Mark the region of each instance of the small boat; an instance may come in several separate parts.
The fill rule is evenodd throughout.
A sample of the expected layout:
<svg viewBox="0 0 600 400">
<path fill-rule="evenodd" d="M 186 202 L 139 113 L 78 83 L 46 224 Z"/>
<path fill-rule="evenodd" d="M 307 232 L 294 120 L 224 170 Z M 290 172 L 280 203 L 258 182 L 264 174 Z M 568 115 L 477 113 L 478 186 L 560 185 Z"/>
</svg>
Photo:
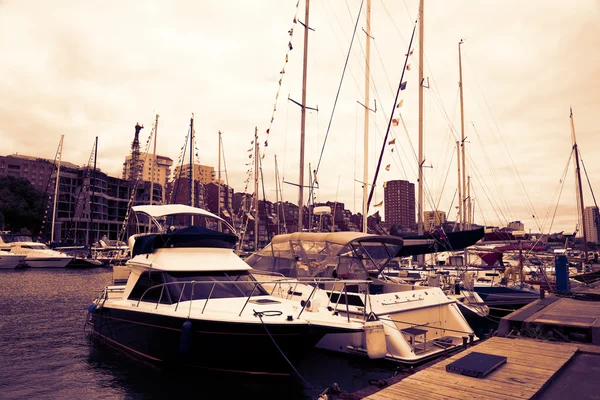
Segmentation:
<svg viewBox="0 0 600 400">
<path fill-rule="evenodd" d="M 139 221 L 148 217 L 158 229 L 158 233 L 134 234 L 129 240 L 132 258 L 126 264 L 130 271 L 126 285 L 108 285 L 88 309 L 87 325 L 91 327 L 93 335 L 145 359 L 170 366 L 195 367 L 217 371 L 253 374 L 288 374 L 293 370 L 292 365 L 327 334 L 362 332 L 363 326 L 339 315 L 326 308 L 272 296 L 250 273 L 250 268 L 233 251 L 238 238 L 233 227 L 221 218 L 202 209 L 178 204 L 137 206 L 131 207 Z M 183 225 L 184 218 L 191 222 Z"/>
<path fill-rule="evenodd" d="M 253 274 L 263 280 L 269 276 L 273 285 L 286 286 L 278 281 L 293 278 L 304 279 L 304 284 L 288 285 L 286 290 L 272 292 L 283 297 L 303 301 L 317 288 L 321 288 L 326 296 L 321 302 L 333 305 L 338 313 L 365 325 L 365 332 L 358 334 L 327 335 L 316 347 L 338 352 L 386 359 L 404 364 L 415 364 L 436 357 L 461 345 L 465 336 L 478 339 L 460 311 L 456 300 L 450 297 L 439 288 L 400 283 L 381 273 L 402 251 L 403 241 L 400 237 L 351 232 L 318 233 L 306 232 L 275 235 L 270 244 L 245 260 L 254 269 Z M 382 353 L 369 350 L 369 333 L 375 323 L 380 323 L 379 327 L 385 334 L 382 345 Z M 367 283 L 356 283 L 357 279 Z"/>
<path fill-rule="evenodd" d="M 26 266 L 34 268 L 62 268 L 66 266 L 75 258 L 51 249 L 43 243 L 33 242 L 12 242 L 9 244 L 11 253 L 25 256 L 24 262 Z"/>
<path fill-rule="evenodd" d="M 6 251 L 0 251 L 0 269 L 12 269 L 24 266 L 24 262 L 25 256 L 11 253 Z"/>
</svg>

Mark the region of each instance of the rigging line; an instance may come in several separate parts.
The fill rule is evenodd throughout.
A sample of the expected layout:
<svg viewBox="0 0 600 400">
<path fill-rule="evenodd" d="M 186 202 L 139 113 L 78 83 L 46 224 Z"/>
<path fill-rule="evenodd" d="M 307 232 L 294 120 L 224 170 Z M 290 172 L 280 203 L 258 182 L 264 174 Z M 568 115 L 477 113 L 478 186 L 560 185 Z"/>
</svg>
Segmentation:
<svg viewBox="0 0 600 400">
<path fill-rule="evenodd" d="M 571 152 L 567 165 L 564 171 L 563 178 L 561 181 L 561 183 L 557 201 L 553 216 L 548 230 L 548 234 L 550 234 L 556 215 L 557 212 L 561 194 L 565 184 L 567 171 L 568 171 L 568 166 L 570 163 L 572 156 L 573 152 Z"/>
<path fill-rule="evenodd" d="M 416 31 L 417 21 L 415 21 L 411 38 L 406 55 L 402 72 L 399 82 L 394 102 L 392 106 L 393 108 L 389 118 L 388 126 L 380 155 L 373 182 L 369 195 L 367 202 L 367 206 L 365 212 L 368 212 L 369 205 L 373 196 L 378 175 L 385 147 L 391 126 L 394 112 L 397 104 L 399 95 L 401 90 L 407 63 L 412 45 L 414 37 Z M 367 184 L 366 182 L 363 184 Z"/>
<path fill-rule="evenodd" d="M 269 243 L 271 239 L 270 237 L 268 223 L 268 219 L 266 205 L 267 200 L 266 197 L 265 189 L 263 172 L 262 163 L 262 158 L 259 158 L 258 166 L 261 178 L 261 183 L 263 195 L 263 209 L 265 216 L 265 220 L 267 235 L 267 243 Z M 258 228 L 260 220 L 259 216 L 258 205 L 258 201 L 257 202 L 257 217 L 258 221 L 255 221 L 256 227 Z M 257 198 L 258 199 L 258 194 L 256 194 Z"/>
<path fill-rule="evenodd" d="M 503 216 L 498 215 L 498 207 L 496 202 L 496 207 L 493 206 L 495 202 L 490 199 L 491 192 L 487 186 L 486 181 L 482 177 L 479 170 L 476 166 L 473 170 L 475 175 L 478 179 L 473 180 L 475 183 L 480 185 L 484 194 L 492 208 L 493 213 L 496 215 L 498 222 L 502 222 L 507 225 L 508 221 L 502 212 L 499 213 Z M 482 202 L 477 202 L 480 203 Z"/>
<path fill-rule="evenodd" d="M 359 10 L 350 44 L 340 81 L 336 95 L 333 106 L 325 136 L 323 144 L 317 165 L 316 170 L 318 174 L 324 150 L 330 130 L 337 103 L 341 89 L 348 63 L 357 28 L 359 22 L 364 0 L 361 0 L 361 4 Z"/>
<path fill-rule="evenodd" d="M 436 204 L 435 210 L 439 209 L 439 206 L 441 202 L 442 196 L 443 191 L 444 191 L 451 168 L 450 167 L 454 158 L 453 156 L 455 152 L 453 150 L 451 153 L 451 157 L 449 161 L 449 165 L 447 169 L 446 167 L 446 175 L 440 191 L 440 194 L 437 205 Z"/>
<path fill-rule="evenodd" d="M 493 179 L 493 182 L 498 192 L 498 196 L 503 204 L 503 208 L 510 210 L 511 208 L 508 203 L 505 197 L 504 191 L 500 188 L 497 176 L 495 169 L 491 168 L 492 163 L 486 149 L 483 144 L 484 143 L 476 127 L 472 121 L 473 129 L 478 140 L 479 145 L 489 168 L 489 171 Z M 474 162 L 471 153 L 469 153 L 470 165 L 475 170 L 479 170 L 478 164 Z M 487 179 L 484 182 L 491 194 L 491 191 L 487 185 Z M 483 175 L 480 171 L 480 177 L 483 181 Z M 500 208 L 497 202 L 495 201 L 496 207 Z M 494 205 L 491 202 L 492 208 Z"/>
<path fill-rule="evenodd" d="M 581 152 L 579 152 L 579 157 L 587 180 L 591 193 L 595 206 L 598 207 L 596 201 L 595 197 L 588 174 L 584 164 L 583 159 L 581 155 Z"/>
<path fill-rule="evenodd" d="M 337 33 L 333 30 L 334 35 L 337 43 L 339 47 L 338 47 L 342 55 L 344 55 L 345 54 L 341 43 Z M 359 89 L 359 85 L 355 76 L 351 68 L 350 72 L 350 75 L 352 78 L 354 82 L 356 88 Z M 339 20 L 336 13 L 332 11 L 335 17 L 337 23 L 340 28 L 342 27 L 342 25 Z M 324 8 L 327 16 L 329 19 L 329 15 L 326 8 Z M 350 20 L 353 21 L 354 19 L 351 14 L 350 12 Z M 344 39 L 346 39 L 346 42 L 350 42 L 349 41 L 344 35 Z M 342 29 L 341 29 L 343 34 L 343 27 Z M 325 3 L 328 4 L 330 3 Z"/>
<path fill-rule="evenodd" d="M 483 92 L 475 74 L 472 68 L 467 54 L 465 54 L 468 66 L 472 73 L 478 88 L 480 91 L 485 103 L 489 113 L 496 128 L 500 137 L 501 141 L 512 164 L 513 170 L 516 174 L 519 185 L 519 189 L 522 190 L 529 205 L 535 216 L 535 209 L 527 192 L 527 190 L 522 180 L 517 167 L 507 147 L 503 137 L 500 132 L 498 125 L 492 112 L 488 102 Z"/>
<path fill-rule="evenodd" d="M 225 156 L 224 151 L 224 147 L 221 139 L 221 154 L 223 158 L 223 162 L 225 175 L 226 179 L 227 190 L 229 190 L 229 186 L 228 173 L 227 169 Z M 228 199 L 229 197 L 229 191 L 228 193 Z"/>
<path fill-rule="evenodd" d="M 566 177 L 573 153 L 573 151 L 571 151 L 561 177 L 559 181 L 559 185 L 556 190 L 552 197 L 552 202 L 551 201 L 544 217 L 544 225 L 543 223 L 542 228 L 549 219 L 552 213 L 552 204 L 556 201 L 558 208 L 558 203 L 560 200 L 560 192 L 562 191 L 562 187 L 566 182 Z M 541 232 L 544 233 L 546 229 L 542 229 Z M 550 229 L 547 233 L 550 234 Z M 554 215 L 557 214 L 555 210 Z M 552 218 L 552 224 L 554 219 Z"/>
<path fill-rule="evenodd" d="M 480 214 L 484 224 L 484 226 L 488 226 L 488 224 L 486 220 L 486 217 L 481 206 L 480 201 L 476 201 L 478 202 L 475 202 L 476 206 L 479 210 L 479 214 Z M 475 187 L 473 184 L 472 188 L 472 192 L 475 193 Z"/>
</svg>

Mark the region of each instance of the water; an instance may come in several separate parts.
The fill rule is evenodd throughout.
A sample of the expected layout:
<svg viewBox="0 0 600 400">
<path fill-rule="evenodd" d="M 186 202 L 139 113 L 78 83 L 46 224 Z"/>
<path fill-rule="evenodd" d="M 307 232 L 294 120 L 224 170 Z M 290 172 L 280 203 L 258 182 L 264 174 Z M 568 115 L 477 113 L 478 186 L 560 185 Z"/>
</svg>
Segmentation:
<svg viewBox="0 0 600 400">
<path fill-rule="evenodd" d="M 385 362 L 312 351 L 296 366 L 300 374 L 312 387 L 307 387 L 299 377 L 262 379 L 220 375 L 210 375 L 198 370 L 186 371 L 166 370 L 101 343 L 91 341 L 84 329 L 87 307 L 103 287 L 112 282 L 112 270 L 103 268 L 82 270 L 62 269 L 42 269 L 0 270 L 0 399 L 141 399 L 198 397 L 284 399 L 314 399 L 327 387 L 335 382 L 345 391 L 352 392 L 368 386 L 370 380 L 386 379 L 392 376 L 396 366 Z"/>
</svg>

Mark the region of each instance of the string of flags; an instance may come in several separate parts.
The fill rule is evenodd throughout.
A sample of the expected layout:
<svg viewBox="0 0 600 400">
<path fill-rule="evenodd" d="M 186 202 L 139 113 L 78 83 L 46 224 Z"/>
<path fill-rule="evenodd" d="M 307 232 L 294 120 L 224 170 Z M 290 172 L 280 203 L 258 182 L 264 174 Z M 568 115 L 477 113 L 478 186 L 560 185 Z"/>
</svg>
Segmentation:
<svg viewBox="0 0 600 400">
<path fill-rule="evenodd" d="M 400 99 L 396 105 L 394 110 L 397 110 L 398 114 L 397 116 L 392 116 L 391 124 L 395 127 L 399 125 L 400 121 L 400 110 L 403 105 L 404 99 Z M 403 91 L 407 88 L 407 81 L 403 81 L 400 85 L 400 90 Z M 395 146 L 396 139 L 395 138 L 387 142 L 389 146 Z M 407 63 L 406 67 L 406 71 L 411 71 L 411 64 Z M 412 55 L 414 50 L 410 50 L 410 51 L 404 55 L 408 57 Z M 391 166 L 389 163 L 385 168 L 387 172 L 390 170 Z M 390 148 L 390 152 L 394 153 L 394 147 Z"/>
<path fill-rule="evenodd" d="M 277 104 L 281 89 L 283 78 L 284 73 L 285 75 L 285 68 L 289 60 L 289 54 L 293 49 L 292 41 L 293 37 L 294 29 L 295 24 L 297 24 L 297 18 L 299 3 L 300 1 L 298 0 L 296 6 L 295 12 L 293 20 L 293 24 L 292 28 L 288 31 L 289 39 L 288 45 L 288 49 L 285 55 L 285 59 L 284 64 L 280 72 L 281 77 L 279 78 L 277 91 L 276 93 L 275 100 L 269 125 L 266 131 L 266 134 L 269 135 L 272 125 L 274 121 L 275 113 L 277 109 Z M 268 147 L 268 135 L 264 143 L 264 147 Z"/>
</svg>

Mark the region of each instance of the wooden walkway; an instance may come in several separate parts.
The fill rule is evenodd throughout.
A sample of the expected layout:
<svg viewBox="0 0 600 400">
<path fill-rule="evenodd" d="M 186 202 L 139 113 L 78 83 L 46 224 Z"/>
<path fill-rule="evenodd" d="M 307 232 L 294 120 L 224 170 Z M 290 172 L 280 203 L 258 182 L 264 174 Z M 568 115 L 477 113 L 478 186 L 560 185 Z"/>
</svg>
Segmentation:
<svg viewBox="0 0 600 400">
<path fill-rule="evenodd" d="M 538 338 L 544 338 L 552 336 L 552 338 L 566 341 L 571 340 L 600 345 L 600 301 L 596 301 L 600 298 L 600 283 L 586 287 L 581 287 L 570 297 L 549 297 L 535 301 L 524 307 L 506 316 L 501 320 L 498 330 L 498 336 L 506 337 L 520 332 L 521 336 L 526 336 Z"/>
<path fill-rule="evenodd" d="M 556 345 L 552 343 L 526 340 L 517 340 L 497 337 L 493 337 L 458 354 L 410 376 L 365 398 L 373 400 L 404 399 L 529 399 L 539 392 L 562 367 L 577 351 L 579 347 L 572 345 Z M 507 362 L 484 378 L 474 378 L 446 371 L 446 365 L 468 354 L 473 351 L 507 357 Z"/>
</svg>

